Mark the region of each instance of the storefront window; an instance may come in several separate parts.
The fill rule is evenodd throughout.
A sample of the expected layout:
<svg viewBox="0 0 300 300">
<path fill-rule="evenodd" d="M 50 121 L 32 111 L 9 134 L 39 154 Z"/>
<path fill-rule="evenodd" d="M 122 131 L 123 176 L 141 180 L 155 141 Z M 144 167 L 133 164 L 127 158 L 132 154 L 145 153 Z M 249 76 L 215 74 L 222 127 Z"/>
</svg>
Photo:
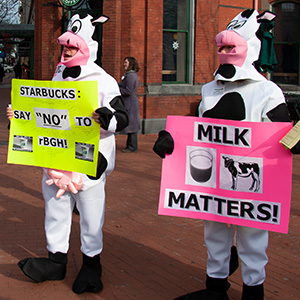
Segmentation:
<svg viewBox="0 0 300 300">
<path fill-rule="evenodd" d="M 281 2 L 273 5 L 273 10 L 277 17 L 275 20 L 274 35 L 275 35 L 274 44 L 278 63 L 272 75 L 272 80 L 278 83 L 289 84 L 295 84 L 299 85 L 299 39 L 300 29 L 299 31 L 300 23 L 300 4 L 295 2 L 289 1 L 291 2 Z"/>
<path fill-rule="evenodd" d="M 188 77 L 189 71 L 188 67 L 189 57 L 190 27 L 190 0 L 164 0 L 163 29 L 163 60 L 162 81 L 166 83 L 187 83 L 189 79 Z"/>
</svg>

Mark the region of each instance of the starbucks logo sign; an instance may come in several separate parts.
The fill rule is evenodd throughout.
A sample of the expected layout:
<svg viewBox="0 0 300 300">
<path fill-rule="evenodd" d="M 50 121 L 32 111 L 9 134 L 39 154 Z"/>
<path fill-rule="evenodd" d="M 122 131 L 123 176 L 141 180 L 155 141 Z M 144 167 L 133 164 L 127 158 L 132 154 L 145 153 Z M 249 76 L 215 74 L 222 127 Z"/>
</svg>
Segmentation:
<svg viewBox="0 0 300 300">
<path fill-rule="evenodd" d="M 60 0 L 61 4 L 66 7 L 71 7 L 79 5 L 82 0 Z"/>
</svg>

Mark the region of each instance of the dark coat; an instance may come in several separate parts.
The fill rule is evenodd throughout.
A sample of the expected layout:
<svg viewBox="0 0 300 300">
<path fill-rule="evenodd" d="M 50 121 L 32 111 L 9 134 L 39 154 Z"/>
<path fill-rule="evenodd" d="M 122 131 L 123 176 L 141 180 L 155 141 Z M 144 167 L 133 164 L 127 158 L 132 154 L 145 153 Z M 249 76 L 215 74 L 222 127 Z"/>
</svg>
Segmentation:
<svg viewBox="0 0 300 300">
<path fill-rule="evenodd" d="M 138 82 L 138 78 L 137 73 L 133 71 L 128 71 L 130 72 L 126 72 L 124 77 L 122 81 L 119 85 L 121 94 L 124 101 L 125 107 L 128 113 L 129 117 L 129 125 L 120 132 L 122 133 L 134 133 L 139 131 L 140 127 L 140 120 L 139 101 L 137 95 Z"/>
<path fill-rule="evenodd" d="M 3 67 L 1 65 L 0 68 L 0 76 L 2 79 L 5 75 L 5 72 Z"/>
</svg>

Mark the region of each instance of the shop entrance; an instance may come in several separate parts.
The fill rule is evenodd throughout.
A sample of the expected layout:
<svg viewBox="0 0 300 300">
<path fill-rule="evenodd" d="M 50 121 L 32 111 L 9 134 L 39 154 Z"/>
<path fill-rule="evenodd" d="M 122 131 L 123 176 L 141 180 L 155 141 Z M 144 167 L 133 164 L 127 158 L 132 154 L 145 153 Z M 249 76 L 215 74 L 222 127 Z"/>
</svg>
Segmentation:
<svg viewBox="0 0 300 300">
<path fill-rule="evenodd" d="M 19 61 L 22 67 L 22 78 L 27 79 L 33 78 L 33 67 L 34 45 L 34 25 L 14 24 L 1 24 L 0 31 L 0 63 L 3 65 L 6 72 L 13 72 L 13 68 Z"/>
</svg>

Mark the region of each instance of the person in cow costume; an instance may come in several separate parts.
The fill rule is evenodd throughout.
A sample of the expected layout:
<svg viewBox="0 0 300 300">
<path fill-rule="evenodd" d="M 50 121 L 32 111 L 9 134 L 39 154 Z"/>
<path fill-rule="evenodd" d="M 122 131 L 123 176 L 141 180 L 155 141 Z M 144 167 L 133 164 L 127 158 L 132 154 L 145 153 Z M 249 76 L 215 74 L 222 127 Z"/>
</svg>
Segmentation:
<svg viewBox="0 0 300 300">
<path fill-rule="evenodd" d="M 92 38 L 96 24 L 105 22 L 109 18 L 102 16 L 95 21 L 90 15 L 81 16 L 77 14 L 70 19 L 66 32 L 58 38 L 58 43 L 63 46 L 61 61 L 57 66 L 53 79 L 55 81 L 98 81 L 98 98 L 99 108 L 92 112 L 93 119 L 101 125 L 99 147 L 97 173 L 95 177 L 77 173 L 56 170 L 44 169 L 42 186 L 45 203 L 45 230 L 47 241 L 48 258 L 26 258 L 18 263 L 24 274 L 37 282 L 42 282 L 46 280 L 61 280 L 65 278 L 73 208 L 75 204 L 80 214 L 81 244 L 81 250 L 83 258 L 82 266 L 72 288 L 75 293 L 81 293 L 85 291 L 98 292 L 102 290 L 103 286 L 100 278 L 102 271 L 100 260 L 100 254 L 103 247 L 102 228 L 104 221 L 105 193 L 104 189 L 107 175 L 113 170 L 115 159 L 115 141 L 114 132 L 122 130 L 128 125 L 128 116 L 121 98 L 118 83 L 100 67 L 94 63 L 96 59 L 98 44 Z M 11 118 L 10 112 L 7 117 Z"/>
<path fill-rule="evenodd" d="M 275 83 L 269 81 L 256 70 L 253 63 L 258 60 L 260 51 L 260 39 L 256 36 L 261 22 L 274 19 L 275 15 L 269 12 L 265 12 L 260 15 L 253 8 L 239 13 L 229 24 L 225 30 L 216 35 L 215 41 L 218 48 L 218 54 L 221 64 L 214 74 L 214 80 L 204 85 L 202 89 L 202 100 L 199 106 L 198 116 L 202 117 L 242 121 L 265 122 L 271 121 L 276 122 L 290 122 L 290 118 L 282 91 Z M 233 257 L 232 241 L 236 230 L 236 235 L 238 254 L 241 261 L 241 267 L 243 282 L 242 300 L 264 300 L 264 290 L 263 285 L 265 278 L 265 266 L 269 260 L 266 253 L 268 242 L 268 231 L 241 226 L 237 226 L 211 221 L 205 221 L 205 227 L 204 236 L 208 254 L 207 263 L 206 289 L 190 293 L 176 298 L 176 300 L 228 300 L 227 291 L 230 287 L 228 277 L 238 265 L 237 256 Z M 166 154 L 171 154 L 174 147 L 174 142 L 170 134 L 165 131 L 161 131 L 153 149 L 159 155 L 164 158 Z M 292 150 L 299 154 L 299 145 L 296 145 Z"/>
</svg>

